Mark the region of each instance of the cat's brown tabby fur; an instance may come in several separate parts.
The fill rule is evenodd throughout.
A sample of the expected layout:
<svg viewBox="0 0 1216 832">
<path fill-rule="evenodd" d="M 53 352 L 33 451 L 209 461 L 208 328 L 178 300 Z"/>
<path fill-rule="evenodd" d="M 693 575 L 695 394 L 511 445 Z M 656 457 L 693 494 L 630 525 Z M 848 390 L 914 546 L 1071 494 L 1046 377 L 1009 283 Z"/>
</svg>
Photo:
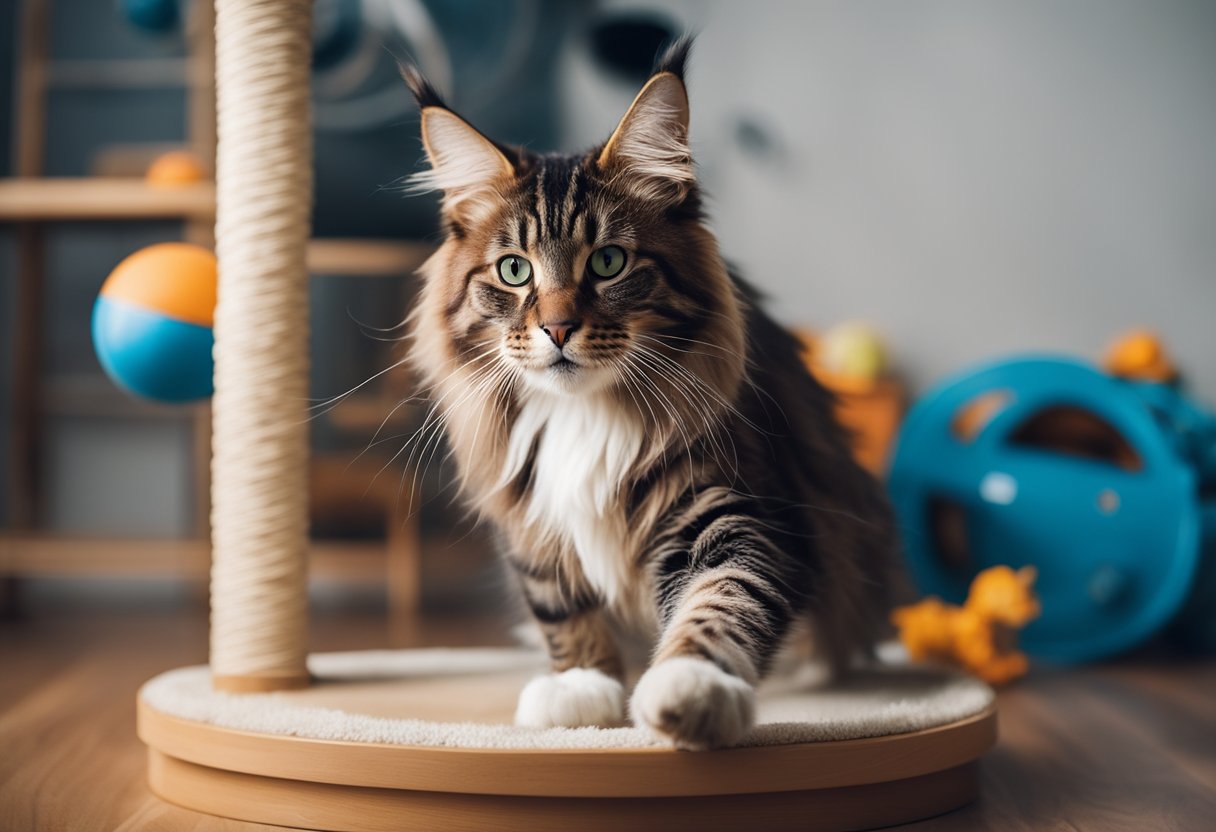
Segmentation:
<svg viewBox="0 0 1216 832">
<path fill-rule="evenodd" d="M 463 493 L 500 530 L 507 557 L 550 652 L 553 672 L 530 683 L 521 694 L 516 721 L 533 726 L 616 724 L 626 719 L 621 638 L 641 636 L 651 646 L 649 666 L 633 690 L 629 710 L 634 722 L 687 749 L 739 742 L 754 722 L 754 685 L 793 636 L 810 634 L 838 670 L 867 650 L 881 621 L 893 542 L 888 507 L 878 483 L 855 463 L 832 413 L 832 399 L 804 369 L 796 341 L 759 308 L 755 294 L 725 267 L 714 236 L 707 230 L 687 139 L 688 101 L 683 77 L 689 42 L 671 47 L 606 144 L 581 155 L 542 155 L 494 144 L 453 112 L 415 70 L 405 74 L 422 112 L 422 135 L 431 166 L 421 184 L 442 190 L 446 240 L 424 267 L 425 285 L 412 318 L 412 358 L 428 384 L 458 465 Z"/>
</svg>

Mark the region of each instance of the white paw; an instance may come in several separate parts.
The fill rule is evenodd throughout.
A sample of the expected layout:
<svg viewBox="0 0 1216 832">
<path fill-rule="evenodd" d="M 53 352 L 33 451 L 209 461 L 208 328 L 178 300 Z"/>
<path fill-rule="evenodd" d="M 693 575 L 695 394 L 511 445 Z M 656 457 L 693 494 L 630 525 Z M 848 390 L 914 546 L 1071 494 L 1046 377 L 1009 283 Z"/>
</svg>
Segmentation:
<svg viewBox="0 0 1216 832">
<path fill-rule="evenodd" d="M 682 749 L 697 750 L 734 745 L 741 740 L 755 722 L 755 696 L 753 688 L 743 680 L 702 659 L 677 657 L 653 665 L 639 680 L 631 701 L 631 714 L 635 725 L 647 728 Z"/>
<path fill-rule="evenodd" d="M 520 695 L 515 716 L 516 725 L 536 728 L 594 726 L 609 726 L 621 724 L 624 719 L 624 689 L 620 682 L 595 669 L 573 668 L 563 672 L 537 677 L 527 684 Z"/>
</svg>

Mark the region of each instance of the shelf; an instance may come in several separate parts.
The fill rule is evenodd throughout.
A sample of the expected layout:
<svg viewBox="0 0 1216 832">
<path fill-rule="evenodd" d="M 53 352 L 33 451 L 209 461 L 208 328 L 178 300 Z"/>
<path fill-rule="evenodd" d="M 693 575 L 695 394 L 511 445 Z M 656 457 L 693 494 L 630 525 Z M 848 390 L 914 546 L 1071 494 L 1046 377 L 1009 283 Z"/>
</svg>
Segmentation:
<svg viewBox="0 0 1216 832">
<path fill-rule="evenodd" d="M 33 222 L 80 220 L 187 219 L 209 220 L 215 216 L 215 185 L 210 182 L 176 186 L 153 186 L 138 178 L 85 178 L 0 179 L 0 221 Z M 407 276 L 418 268 L 436 248 L 427 242 L 372 239 L 321 238 L 310 241 L 307 253 L 308 269 L 314 274 L 329 276 Z"/>
<path fill-rule="evenodd" d="M 361 239 L 319 238 L 309 242 L 307 254 L 308 269 L 313 275 L 332 276 L 402 276 L 411 274 L 435 251 L 435 246 L 426 242 Z"/>
<path fill-rule="evenodd" d="M 149 89 L 185 87 L 190 81 L 190 62 L 188 58 L 152 58 L 126 59 L 111 58 L 107 59 L 88 59 L 58 60 L 48 64 L 46 68 L 46 82 L 49 87 L 72 89 L 106 90 Z"/>
<path fill-rule="evenodd" d="M 123 539 L 42 535 L 22 535 L 2 534 L 0 538 L 0 576 L 45 577 L 125 577 L 205 579 L 209 571 L 210 546 L 206 541 L 183 539 Z M 312 577 L 355 582 L 372 581 L 383 582 L 387 567 L 385 542 L 355 542 L 313 541 L 310 548 L 309 570 Z"/>
<path fill-rule="evenodd" d="M 11 178 L 0 180 L 0 221 L 19 222 L 91 220 L 170 219 L 209 219 L 215 216 L 215 186 L 209 182 L 176 186 L 152 186 L 138 178 Z"/>
</svg>

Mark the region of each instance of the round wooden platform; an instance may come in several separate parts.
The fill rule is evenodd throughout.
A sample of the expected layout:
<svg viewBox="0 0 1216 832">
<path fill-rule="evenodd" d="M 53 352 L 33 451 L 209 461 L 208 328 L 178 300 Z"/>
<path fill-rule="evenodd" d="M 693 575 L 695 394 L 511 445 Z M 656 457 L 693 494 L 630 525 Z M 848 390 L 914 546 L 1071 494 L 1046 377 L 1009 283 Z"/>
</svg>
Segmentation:
<svg viewBox="0 0 1216 832">
<path fill-rule="evenodd" d="M 976 759 L 995 743 L 995 712 L 982 684 L 908 670 L 854 682 L 842 692 L 825 694 L 788 687 L 761 697 L 760 724 L 748 747 L 701 753 L 678 752 L 656 746 L 638 729 L 525 730 L 508 726 L 515 695 L 539 666 L 534 656 L 516 651 L 422 651 L 410 654 L 349 654 L 313 657 L 318 683 L 303 692 L 238 696 L 212 693 L 204 667 L 173 671 L 148 683 L 138 698 L 139 735 L 149 747 L 151 787 L 163 799 L 188 808 L 236 819 L 312 829 L 369 832 L 409 828 L 455 830 L 667 830 L 688 828 L 704 832 L 739 829 L 855 830 L 885 826 L 941 814 L 973 800 L 977 793 Z M 938 719 L 954 714 L 949 722 L 892 734 L 882 728 Z M 780 721 L 807 706 L 827 716 L 802 722 Z M 851 739 L 781 742 L 785 737 L 857 736 Z"/>
</svg>

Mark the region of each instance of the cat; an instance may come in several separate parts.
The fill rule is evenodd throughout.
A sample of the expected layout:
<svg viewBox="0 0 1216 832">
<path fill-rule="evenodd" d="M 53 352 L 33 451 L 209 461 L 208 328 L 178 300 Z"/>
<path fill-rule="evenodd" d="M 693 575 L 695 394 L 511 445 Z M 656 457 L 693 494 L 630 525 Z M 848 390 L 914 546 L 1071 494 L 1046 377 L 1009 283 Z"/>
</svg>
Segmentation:
<svg viewBox="0 0 1216 832">
<path fill-rule="evenodd" d="M 421 112 L 421 133 L 429 168 L 416 176 L 418 188 L 440 190 L 444 241 L 422 268 L 423 286 L 410 318 L 411 358 L 431 395 L 456 461 L 463 494 L 499 531 L 507 562 L 547 646 L 553 671 L 528 683 L 519 696 L 516 723 L 532 727 L 618 725 L 627 721 L 623 637 L 640 634 L 649 647 L 649 663 L 628 700 L 631 722 L 679 749 L 704 749 L 738 744 L 755 723 L 755 686 L 781 650 L 808 634 L 837 671 L 868 651 L 884 617 L 894 527 L 882 488 L 854 460 L 833 413 L 833 398 L 804 370 L 798 342 L 760 308 L 757 293 L 728 269 L 707 226 L 688 140 L 689 105 L 684 77 L 691 41 L 685 37 L 669 47 L 606 143 L 580 155 L 543 155 L 493 142 L 451 110 L 415 67 L 402 70 Z"/>
</svg>

